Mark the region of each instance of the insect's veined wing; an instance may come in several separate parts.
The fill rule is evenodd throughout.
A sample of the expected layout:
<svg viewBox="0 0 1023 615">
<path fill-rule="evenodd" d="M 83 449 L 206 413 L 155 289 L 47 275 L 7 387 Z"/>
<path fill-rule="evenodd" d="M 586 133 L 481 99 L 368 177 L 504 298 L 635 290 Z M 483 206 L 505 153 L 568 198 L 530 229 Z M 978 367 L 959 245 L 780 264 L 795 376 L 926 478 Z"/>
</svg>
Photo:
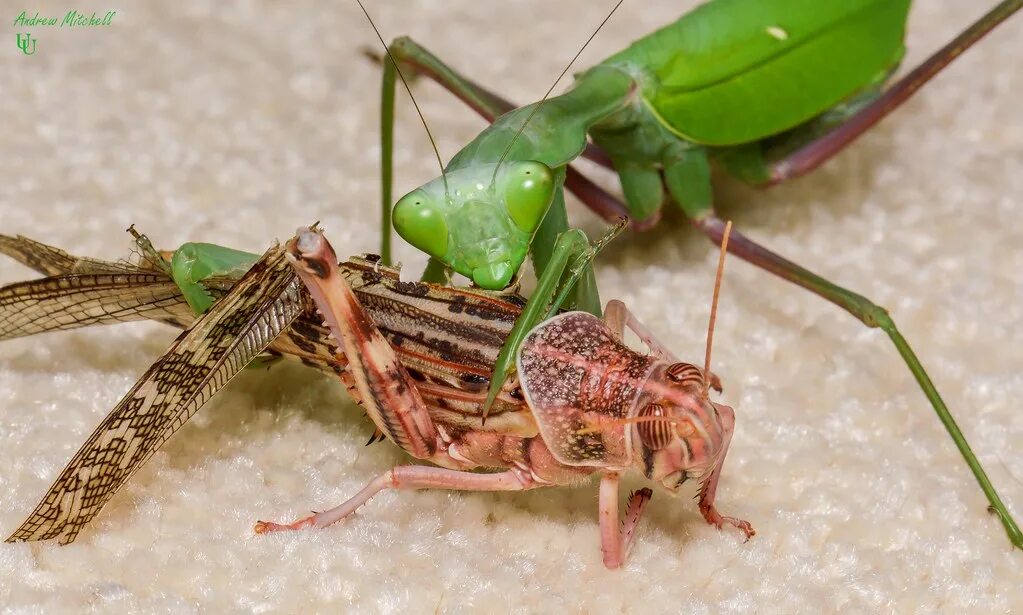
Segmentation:
<svg viewBox="0 0 1023 615">
<path fill-rule="evenodd" d="M 154 268 L 141 267 L 125 262 L 112 262 L 74 256 L 62 250 L 22 236 L 13 237 L 0 235 L 0 252 L 49 277 L 0 287 L 0 341 L 55 330 L 65 330 L 91 325 L 149 319 L 159 320 L 184 328 L 194 319 L 178 288 L 166 274 Z"/>
<path fill-rule="evenodd" d="M 12 258 L 44 275 L 52 276 L 71 272 L 79 259 L 62 250 L 30 239 L 20 235 L 15 237 L 0 235 L 0 253 L 5 254 Z"/>
<path fill-rule="evenodd" d="M 195 319 L 177 285 L 167 276 L 161 273 L 138 271 L 134 272 L 93 274 L 63 274 L 26 282 L 16 283 L 0 288 L 0 341 L 55 330 L 64 330 L 99 324 L 106 324 L 150 319 L 163 321 L 183 328 Z"/>
<path fill-rule="evenodd" d="M 155 271 L 150 267 L 142 267 L 124 262 L 113 262 L 90 258 L 73 256 L 63 250 L 20 235 L 13 237 L 0 234 L 0 252 L 46 276 L 76 273 L 80 274 L 93 273 L 119 273 L 148 272 Z"/>
<path fill-rule="evenodd" d="M 276 246 L 268 251 L 222 299 L 177 338 L 163 356 L 155 362 L 96 429 L 67 466 L 34 511 L 8 541 L 57 539 L 64 544 L 71 542 L 125 481 L 149 459 L 169 437 L 303 312 L 305 299 L 300 283 L 288 263 L 282 247 Z"/>
</svg>

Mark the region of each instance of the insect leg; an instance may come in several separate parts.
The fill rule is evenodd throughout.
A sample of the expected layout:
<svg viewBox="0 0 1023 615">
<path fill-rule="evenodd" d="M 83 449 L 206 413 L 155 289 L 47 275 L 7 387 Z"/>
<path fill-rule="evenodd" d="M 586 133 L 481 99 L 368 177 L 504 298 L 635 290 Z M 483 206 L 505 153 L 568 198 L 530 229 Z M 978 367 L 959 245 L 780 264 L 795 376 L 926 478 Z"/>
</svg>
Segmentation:
<svg viewBox="0 0 1023 615">
<path fill-rule="evenodd" d="M 394 442 L 416 458 L 429 459 L 444 448 L 440 435 L 417 388 L 386 339 L 363 308 L 339 270 L 334 250 L 319 231 L 299 229 L 297 236 L 287 243 L 287 254 L 295 270 L 310 292 L 319 310 L 346 357 L 364 408 L 377 427 Z"/>
<path fill-rule="evenodd" d="M 593 270 L 589 267 L 593 259 L 606 244 L 624 229 L 624 222 L 619 222 L 591 247 L 584 232 L 576 229 L 565 231 L 558 236 L 547 265 L 540 277 L 536 287 L 504 344 L 496 360 L 486 403 L 483 412 L 485 416 L 513 368 L 517 351 L 529 331 L 542 321 L 554 315 L 567 301 L 570 293 L 580 278 Z"/>
<path fill-rule="evenodd" d="M 618 490 L 620 474 L 616 472 L 607 472 L 602 475 L 599 490 L 599 522 L 603 562 L 607 568 L 612 569 L 620 567 L 627 557 L 639 521 L 645 506 L 652 496 L 652 492 L 648 487 L 635 492 L 630 495 L 624 519 L 619 523 L 619 513 Z"/>
<path fill-rule="evenodd" d="M 462 75 L 443 62 L 424 47 L 407 37 L 402 37 L 395 40 L 389 48 L 390 55 L 401 64 L 405 75 L 424 75 L 457 97 L 490 123 L 496 120 L 499 116 L 520 106 L 494 93 L 470 79 Z M 592 143 L 588 143 L 582 155 L 587 158 L 609 169 L 613 168 L 611 160 L 603 150 Z M 379 63 L 384 60 L 374 53 L 366 53 L 374 61 Z"/>
<path fill-rule="evenodd" d="M 626 328 L 634 332 L 640 339 L 655 355 L 664 360 L 673 363 L 681 363 L 674 353 L 657 339 L 654 335 L 628 308 L 624 303 L 618 300 L 610 300 L 605 307 L 603 318 L 608 327 L 622 340 Z M 720 378 L 712 372 L 704 376 L 704 370 L 696 366 L 692 366 L 700 376 L 699 385 L 703 387 L 703 378 L 708 377 L 710 381 L 710 387 L 719 392 L 723 390 Z"/>
<path fill-rule="evenodd" d="M 674 353 L 655 338 L 652 332 L 643 325 L 621 300 L 610 300 L 605 307 L 603 318 L 607 326 L 621 338 L 626 328 L 632 330 L 650 350 L 659 357 L 670 362 L 677 362 L 678 360 Z"/>
<path fill-rule="evenodd" d="M 702 483 L 699 495 L 699 508 L 708 523 L 712 524 L 721 529 L 724 523 L 728 523 L 736 527 L 745 533 L 747 539 L 755 535 L 755 531 L 749 522 L 741 519 L 721 515 L 715 507 L 716 491 L 723 465 L 734 429 L 734 412 L 732 408 L 719 404 L 713 404 L 719 415 L 723 432 L 720 452 L 716 462 Z"/>
<path fill-rule="evenodd" d="M 1005 506 L 930 378 L 910 346 L 899 331 L 888 313 L 865 297 L 835 284 L 761 246 L 733 228 L 728 248 L 728 252 L 760 268 L 806 289 L 845 310 L 869 327 L 882 329 L 888 335 L 929 401 L 974 475 L 990 504 L 991 510 L 997 514 L 1013 545 L 1023 549 L 1023 534 Z M 692 219 L 693 223 L 716 244 L 720 245 L 726 224 L 711 209 L 701 217 Z M 603 198 L 615 198 L 605 193 Z"/>
<path fill-rule="evenodd" d="M 884 93 L 830 131 L 770 165 L 768 184 L 775 184 L 804 175 L 822 164 L 838 153 L 891 112 L 899 107 L 922 86 L 935 76 L 964 51 L 974 44 L 995 27 L 1023 7 L 1023 0 L 1004 0 L 959 35 L 890 87 Z"/>
<path fill-rule="evenodd" d="M 423 489 L 440 489 L 470 491 L 518 491 L 538 486 L 527 478 L 513 471 L 485 474 L 424 466 L 397 466 L 374 479 L 356 495 L 340 505 L 327 511 L 313 514 L 289 524 L 259 521 L 255 524 L 254 531 L 259 534 L 312 527 L 320 528 L 330 525 L 347 517 L 377 494 L 386 489 L 406 490 Z"/>
</svg>

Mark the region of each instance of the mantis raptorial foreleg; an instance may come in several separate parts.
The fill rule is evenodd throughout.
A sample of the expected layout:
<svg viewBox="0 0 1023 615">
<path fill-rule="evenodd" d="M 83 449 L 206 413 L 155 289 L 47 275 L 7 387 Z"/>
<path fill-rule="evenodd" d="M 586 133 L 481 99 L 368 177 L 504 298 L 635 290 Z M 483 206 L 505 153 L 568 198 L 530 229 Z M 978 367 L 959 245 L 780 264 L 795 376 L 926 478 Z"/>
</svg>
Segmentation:
<svg viewBox="0 0 1023 615">
<path fill-rule="evenodd" d="M 594 257 L 606 244 L 623 230 L 625 223 L 624 219 L 591 246 L 582 230 L 568 230 L 558 236 L 548 261 L 548 266 L 540 276 L 537 286 L 504 344 L 496 361 L 484 409 L 484 417 L 512 371 L 515 355 L 522 341 L 530 330 L 540 322 L 554 315 L 566 302 L 569 295 L 581 277 L 586 276 L 592 271 L 590 265 Z"/>
<path fill-rule="evenodd" d="M 886 311 L 865 297 L 841 287 L 774 253 L 736 231 L 727 251 L 752 264 L 809 290 L 852 314 L 867 326 L 885 330 L 958 448 L 1006 530 L 1013 544 L 1023 549 L 1023 534 L 1004 505 L 919 360 Z M 805 173 L 831 157 L 890 112 L 966 48 L 1019 8 L 1022 0 L 1009 0 L 1001 3 L 951 43 L 937 52 L 920 67 L 890 86 L 887 92 L 835 127 L 771 167 L 768 179 L 774 183 Z M 460 75 L 413 41 L 403 37 L 391 46 L 391 55 L 405 67 L 432 78 L 490 121 L 513 108 L 512 104 Z M 627 209 L 622 202 L 566 166 L 566 186 L 587 205 L 600 212 L 613 212 Z M 720 244 L 725 224 L 716 216 L 711 202 L 683 203 L 683 209 L 692 222 L 714 242 Z M 603 164 L 608 161 L 591 145 L 582 154 Z M 385 134 L 390 134 L 393 109 L 393 96 L 390 109 L 384 111 Z M 390 191 L 389 153 L 385 157 L 384 191 Z M 385 140 L 385 151 L 390 149 L 390 140 Z"/>
</svg>

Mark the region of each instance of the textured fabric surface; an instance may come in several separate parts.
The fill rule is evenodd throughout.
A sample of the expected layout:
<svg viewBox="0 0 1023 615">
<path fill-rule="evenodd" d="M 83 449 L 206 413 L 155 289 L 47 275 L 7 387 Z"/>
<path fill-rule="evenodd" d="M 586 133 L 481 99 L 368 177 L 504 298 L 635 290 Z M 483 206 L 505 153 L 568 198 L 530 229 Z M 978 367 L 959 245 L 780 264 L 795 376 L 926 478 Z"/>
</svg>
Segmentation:
<svg viewBox="0 0 1023 615">
<path fill-rule="evenodd" d="M 253 537 L 255 519 L 285 520 L 338 503 L 383 470 L 410 460 L 390 444 L 363 446 L 372 429 L 338 383 L 295 364 L 243 375 L 166 445 L 72 545 L 0 544 L 0 611 L 308 612 L 344 609 L 402 613 L 504 611 L 741 613 L 1022 612 L 1021 552 L 1013 551 L 963 462 L 888 340 L 825 302 L 737 260 L 729 261 L 716 333 L 715 368 L 737 413 L 737 429 L 718 495 L 721 511 L 750 520 L 759 534 L 745 545 L 738 534 L 706 526 L 689 497 L 655 493 L 625 569 L 610 573 L 600 564 L 595 485 L 518 494 L 384 493 L 348 521 L 324 531 Z M 85 0 L 72 7 L 54 2 L 3 6 L 0 52 L 0 232 L 28 234 L 78 254 L 114 259 L 128 255 L 130 222 L 167 248 L 194 239 L 258 251 L 302 225 L 321 219 L 340 254 L 377 250 L 379 72 L 359 52 L 376 41 L 353 2 L 187 2 L 107 4 Z M 1023 516 L 1023 260 L 1019 197 L 1023 194 L 1023 72 L 1017 59 L 1023 26 L 1017 17 L 959 60 L 918 97 L 837 159 L 806 179 L 765 192 L 721 182 L 719 209 L 751 237 L 886 306 L 922 358 L 1009 506 Z M 162 325 L 137 323 L 0 343 L 0 532 L 16 528 L 90 431 L 176 334 Z M 491 88 L 519 102 L 538 98 L 608 9 L 604 2 L 432 2 L 370 2 L 385 37 L 409 34 Z M 598 261 L 602 298 L 622 298 L 666 344 L 686 359 L 701 362 L 716 250 L 676 214 L 654 231 L 620 238 Z M 982 13 L 982 3 L 931 0 L 914 7 L 910 20 L 908 67 Z M 584 67 L 682 12 L 679 2 L 627 2 L 579 61 Z M 413 86 L 446 158 L 484 124 L 439 88 L 421 79 Z M 398 96 L 397 193 L 436 176 L 436 162 L 406 95 Z M 69 9 L 118 13 L 108 28 L 36 28 L 36 55 L 20 54 L 11 21 L 23 8 L 60 15 Z M 572 222 L 595 234 L 603 224 L 572 200 Z M 28 279 L 30 271 L 2 259 L 0 283 Z M 403 244 L 397 254 L 412 275 L 424 261 Z"/>
</svg>

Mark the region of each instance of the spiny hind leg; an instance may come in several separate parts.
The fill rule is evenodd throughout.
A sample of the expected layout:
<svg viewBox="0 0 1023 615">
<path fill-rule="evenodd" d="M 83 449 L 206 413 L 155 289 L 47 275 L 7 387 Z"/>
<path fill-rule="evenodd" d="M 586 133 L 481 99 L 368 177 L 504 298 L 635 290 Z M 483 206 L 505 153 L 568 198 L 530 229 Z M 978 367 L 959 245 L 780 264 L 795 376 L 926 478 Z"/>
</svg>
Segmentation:
<svg viewBox="0 0 1023 615">
<path fill-rule="evenodd" d="M 384 264 L 391 264 L 391 227 L 390 210 L 393 203 L 393 151 L 395 90 L 398 78 L 395 63 L 401 67 L 401 77 L 410 77 L 419 74 L 426 75 L 465 103 L 490 123 L 501 115 L 515 108 L 514 104 L 491 92 L 455 71 L 426 49 L 408 37 L 397 38 L 389 47 L 386 58 L 370 53 L 370 57 L 383 64 L 381 107 L 381 192 L 382 198 L 380 223 L 381 231 L 381 254 Z M 603 201 L 610 208 L 599 210 L 600 204 L 595 202 L 594 207 L 604 218 L 611 222 L 629 215 L 624 207 L 613 208 L 614 201 Z M 610 158 L 596 146 L 587 144 L 582 155 L 604 166 L 611 168 Z M 567 183 L 579 190 L 585 189 L 592 183 L 569 166 Z M 431 259 L 430 280 L 438 279 L 443 268 Z"/>
<path fill-rule="evenodd" d="M 393 348 L 366 312 L 338 268 L 336 253 L 319 230 L 299 229 L 298 233 L 287 245 L 287 254 L 295 271 L 308 290 L 317 308 L 345 356 L 363 407 L 378 429 L 415 458 L 427 459 L 445 455 L 445 436 L 434 423 L 414 382 L 398 359 Z"/>
<path fill-rule="evenodd" d="M 808 290 L 845 310 L 869 327 L 882 329 L 889 337 L 956 445 L 989 501 L 991 510 L 998 515 L 1012 543 L 1023 549 L 1023 534 L 1000 498 L 923 366 L 887 311 L 863 296 L 848 290 L 780 256 L 745 236 L 733 227 L 728 245 L 728 252 L 760 268 Z M 724 234 L 725 224 L 709 205 L 701 209 L 699 216 L 690 216 L 694 225 L 719 246 Z M 607 199 L 616 198 L 598 188 L 604 193 L 600 198 Z"/>
<path fill-rule="evenodd" d="M 424 489 L 439 489 L 469 491 L 518 491 L 539 486 L 526 475 L 512 471 L 484 474 L 425 466 L 398 466 L 375 478 L 356 495 L 335 508 L 299 519 L 289 524 L 261 521 L 257 522 L 254 529 L 257 534 L 300 529 L 311 527 L 322 528 L 346 518 L 380 492 L 387 489 L 405 490 Z"/>
</svg>

